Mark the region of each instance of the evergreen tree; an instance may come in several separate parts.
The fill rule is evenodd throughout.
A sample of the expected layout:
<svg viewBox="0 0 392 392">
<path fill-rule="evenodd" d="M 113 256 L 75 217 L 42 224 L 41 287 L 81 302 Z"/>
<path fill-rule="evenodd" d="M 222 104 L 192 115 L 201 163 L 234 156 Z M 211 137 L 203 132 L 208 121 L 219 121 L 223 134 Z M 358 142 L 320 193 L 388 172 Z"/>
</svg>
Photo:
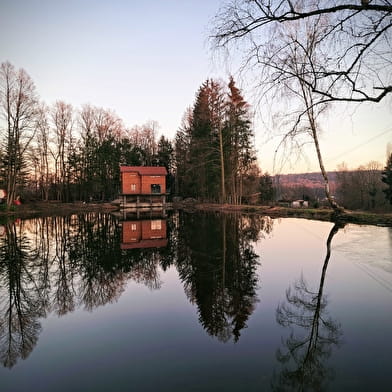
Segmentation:
<svg viewBox="0 0 392 392">
<path fill-rule="evenodd" d="M 392 203 L 392 154 L 390 154 L 389 158 L 388 158 L 386 167 L 382 173 L 382 180 L 387 186 L 388 187 L 382 191 L 385 193 L 386 200 L 387 199 L 391 205 Z"/>
<path fill-rule="evenodd" d="M 266 173 L 260 177 L 260 200 L 263 202 L 268 202 L 273 200 L 274 198 L 274 193 L 273 182 L 271 176 L 267 173 Z"/>
<path fill-rule="evenodd" d="M 192 174 L 193 180 L 189 185 L 190 195 L 194 197 L 200 197 L 205 200 L 216 200 L 219 196 L 220 172 L 219 137 L 216 128 L 219 114 L 214 109 L 215 100 L 219 94 L 220 84 L 212 80 L 206 80 L 199 89 L 193 110 L 191 129 L 189 152 L 190 164 L 192 168 Z"/>
<path fill-rule="evenodd" d="M 168 173 L 172 173 L 173 161 L 173 147 L 170 141 L 162 135 L 159 140 L 158 142 L 157 151 L 155 162 L 157 166 L 163 166 L 167 169 Z"/>
<path fill-rule="evenodd" d="M 174 154 L 175 176 L 175 195 L 181 195 L 186 196 L 188 195 L 188 191 L 187 187 L 190 182 L 190 172 L 189 150 L 191 129 L 192 119 L 192 109 L 188 108 L 183 117 L 181 126 L 180 127 L 176 134 L 174 144 Z"/>
<path fill-rule="evenodd" d="M 193 108 L 188 112 L 186 126 L 177 131 L 175 147 L 176 162 L 177 192 L 184 196 L 198 197 L 205 200 L 240 203 L 243 192 L 244 179 L 253 169 L 255 159 L 253 145 L 253 133 L 250 119 L 249 106 L 242 96 L 232 77 L 228 85 L 229 91 L 225 92 L 221 83 L 214 80 L 206 80 L 198 90 Z"/>
<path fill-rule="evenodd" d="M 236 204 L 240 203 L 243 193 L 243 179 L 250 170 L 255 159 L 255 154 L 253 146 L 253 132 L 251 125 L 249 109 L 249 105 L 244 99 L 240 91 L 236 86 L 233 77 L 230 77 L 227 111 L 226 136 L 226 149 L 228 172 L 229 174 L 228 179 L 231 198 L 232 202 Z"/>
</svg>

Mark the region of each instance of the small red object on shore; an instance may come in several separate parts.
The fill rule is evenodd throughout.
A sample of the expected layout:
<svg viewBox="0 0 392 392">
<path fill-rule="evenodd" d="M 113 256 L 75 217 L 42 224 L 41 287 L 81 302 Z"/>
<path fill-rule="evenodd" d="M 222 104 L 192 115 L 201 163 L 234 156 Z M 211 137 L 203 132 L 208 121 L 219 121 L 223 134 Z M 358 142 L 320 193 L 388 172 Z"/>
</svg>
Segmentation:
<svg viewBox="0 0 392 392">
<path fill-rule="evenodd" d="M 14 205 L 21 205 L 20 196 L 17 196 L 17 197 L 13 202 Z"/>
</svg>

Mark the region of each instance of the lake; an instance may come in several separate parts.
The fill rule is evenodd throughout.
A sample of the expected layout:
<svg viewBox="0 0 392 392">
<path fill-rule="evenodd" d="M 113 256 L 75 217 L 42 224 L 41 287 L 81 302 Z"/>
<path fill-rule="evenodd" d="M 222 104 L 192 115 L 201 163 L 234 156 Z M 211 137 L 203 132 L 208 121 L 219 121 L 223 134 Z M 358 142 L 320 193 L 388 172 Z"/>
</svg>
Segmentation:
<svg viewBox="0 0 392 392">
<path fill-rule="evenodd" d="M 0 392 L 37 391 L 298 391 L 389 391 L 391 383 L 392 325 L 392 228 L 371 226 L 338 225 L 328 222 L 289 218 L 274 219 L 254 215 L 174 212 L 168 216 L 118 216 L 100 213 L 2 222 L 0 229 Z"/>
</svg>

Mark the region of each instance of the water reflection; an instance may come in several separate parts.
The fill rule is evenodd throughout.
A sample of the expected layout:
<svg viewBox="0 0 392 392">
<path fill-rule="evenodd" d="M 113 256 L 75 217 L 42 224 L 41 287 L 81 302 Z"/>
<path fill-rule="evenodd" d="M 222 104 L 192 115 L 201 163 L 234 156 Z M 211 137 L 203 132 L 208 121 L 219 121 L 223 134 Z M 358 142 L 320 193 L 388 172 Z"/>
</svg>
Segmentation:
<svg viewBox="0 0 392 392">
<path fill-rule="evenodd" d="M 332 368 L 328 368 L 326 363 L 332 352 L 332 348 L 341 344 L 342 333 L 340 324 L 328 315 L 327 308 L 328 302 L 324 292 L 324 287 L 327 269 L 331 254 L 331 243 L 333 238 L 343 225 L 335 224 L 331 230 L 326 242 L 327 251 L 322 269 L 320 281 L 317 291 L 312 290 L 303 276 L 286 290 L 286 301 L 280 304 L 276 311 L 276 320 L 282 326 L 290 329 L 290 335 L 283 342 L 283 347 L 277 350 L 277 359 L 282 365 L 280 373 L 274 376 L 273 383 L 273 390 L 308 390 L 321 391 L 333 376 Z"/>
<path fill-rule="evenodd" d="M 97 307 L 117 300 L 123 291 L 128 280 L 132 279 L 145 284 L 151 288 L 159 288 L 160 282 L 157 268 L 161 260 L 161 254 L 155 249 L 143 249 L 130 252 L 122 250 L 120 246 L 121 234 L 119 222 L 112 215 L 91 213 L 86 215 L 67 217 L 51 217 L 4 224 L 0 241 L 0 362 L 7 367 L 13 367 L 19 358 L 26 358 L 32 350 L 37 342 L 41 329 L 38 319 L 52 313 L 62 316 L 79 307 L 91 311 Z"/>
<path fill-rule="evenodd" d="M 256 273 L 258 258 L 252 247 L 252 242 L 256 240 L 262 231 L 269 233 L 272 229 L 272 220 L 268 218 L 250 217 L 243 217 L 236 215 L 205 214 L 201 216 L 189 214 L 181 214 L 180 228 L 178 240 L 176 266 L 188 297 L 198 308 L 199 320 L 208 333 L 225 342 L 232 338 L 237 341 L 249 317 L 253 311 L 257 300 L 257 289 L 258 279 Z"/>
<path fill-rule="evenodd" d="M 207 333 L 223 341 L 239 339 L 241 333 L 254 309 L 257 299 L 256 293 L 258 281 L 256 273 L 258 258 L 251 245 L 259 236 L 272 230 L 272 220 L 267 218 L 209 214 L 196 215 L 183 213 L 174 215 L 169 219 L 157 218 L 140 220 L 132 218 L 123 221 L 109 214 L 89 213 L 84 215 L 64 217 L 50 217 L 5 223 L 0 238 L 0 360 L 5 367 L 13 367 L 20 358 L 26 358 L 35 346 L 42 328 L 39 319 L 50 314 L 61 316 L 80 308 L 92 311 L 98 307 L 118 300 L 130 280 L 143 284 L 153 290 L 161 288 L 160 271 L 176 266 L 188 298 L 197 307 L 200 321 Z"/>
<path fill-rule="evenodd" d="M 34 264 L 34 256 L 28 252 L 28 239 L 15 223 L 8 223 L 3 226 L 4 230 L 0 244 L 0 284 L 2 289 L 0 307 L 0 360 L 3 365 L 10 368 L 16 363 L 19 358 L 27 358 L 37 342 L 41 327 L 38 318 L 45 315 L 45 310 L 42 304 L 40 281 L 38 275 L 32 271 Z"/>
<path fill-rule="evenodd" d="M 139 220 L 135 219 L 127 220 L 122 222 L 122 238 L 121 249 L 134 249 L 158 247 L 165 247 L 167 244 L 167 237 L 166 220 L 161 218 L 156 218 L 154 219 L 147 219 Z"/>
</svg>

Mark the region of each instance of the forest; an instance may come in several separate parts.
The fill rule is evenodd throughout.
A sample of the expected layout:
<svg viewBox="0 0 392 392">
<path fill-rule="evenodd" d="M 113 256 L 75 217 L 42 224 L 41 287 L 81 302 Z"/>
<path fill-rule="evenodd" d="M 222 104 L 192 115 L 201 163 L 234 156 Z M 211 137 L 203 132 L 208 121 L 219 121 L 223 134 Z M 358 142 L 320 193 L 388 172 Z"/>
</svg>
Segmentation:
<svg viewBox="0 0 392 392">
<path fill-rule="evenodd" d="M 211 201 L 230 201 L 238 203 L 250 183 L 256 181 L 258 170 L 255 164 L 255 154 L 249 107 L 231 77 L 226 89 L 220 81 L 208 80 L 202 85 L 196 95 L 194 106 L 186 111 L 183 123 L 172 142 L 164 136 L 157 137 L 159 124 L 153 121 L 128 128 L 114 111 L 87 104 L 78 109 L 60 99 L 50 106 L 40 101 L 34 83 L 25 70 L 15 68 L 10 62 L 2 63 L 0 72 L 2 125 L 1 142 L 0 188 L 6 190 L 8 206 L 19 196 L 26 200 L 55 200 L 64 202 L 81 201 L 110 201 L 119 195 L 120 165 L 166 166 L 168 173 L 168 187 L 171 193 Z"/>
<path fill-rule="evenodd" d="M 3 206 L 9 207 L 20 198 L 24 201 L 99 202 L 115 200 L 118 196 L 120 188 L 120 165 L 165 166 L 168 172 L 167 185 L 171 197 L 191 198 L 203 202 L 213 202 L 237 204 L 248 203 L 272 204 L 280 200 L 308 199 L 317 207 L 323 198 L 322 177 L 315 186 L 302 180 L 299 184 L 281 181 L 284 176 L 272 176 L 258 167 L 254 142 L 253 114 L 251 106 L 245 99 L 232 76 L 227 84 L 219 80 L 207 79 L 196 92 L 194 103 L 187 108 L 173 140 L 158 134 L 159 124 L 153 120 L 145 124 L 128 127 L 114 111 L 89 104 L 76 108 L 60 99 L 51 105 L 41 102 L 33 81 L 25 70 L 16 68 L 8 61 L 0 66 L 0 109 L 1 113 L 0 156 L 0 187 L 6 195 Z M 350 170 L 342 164 L 331 180 L 334 197 L 347 209 L 387 209 L 391 202 L 390 191 L 392 186 L 391 173 L 392 167 L 390 157 L 385 169 L 381 163 L 372 162 L 355 170 Z"/>
</svg>

